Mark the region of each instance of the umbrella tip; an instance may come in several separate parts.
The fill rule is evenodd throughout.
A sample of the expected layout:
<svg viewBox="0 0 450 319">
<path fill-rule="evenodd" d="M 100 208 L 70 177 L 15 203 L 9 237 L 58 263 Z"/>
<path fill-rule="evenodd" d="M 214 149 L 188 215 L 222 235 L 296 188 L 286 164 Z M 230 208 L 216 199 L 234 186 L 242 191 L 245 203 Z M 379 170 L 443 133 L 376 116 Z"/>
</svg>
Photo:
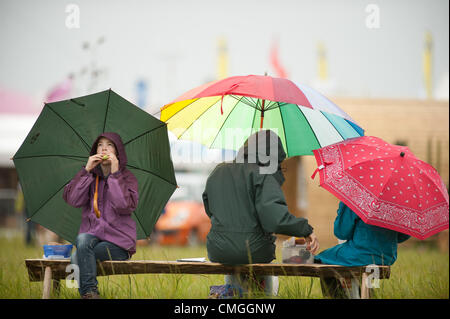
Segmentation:
<svg viewBox="0 0 450 319">
<path fill-rule="evenodd" d="M 402 151 L 400 154 L 401 157 L 404 157 L 405 155 L 404 151 L 403 153 Z"/>
</svg>

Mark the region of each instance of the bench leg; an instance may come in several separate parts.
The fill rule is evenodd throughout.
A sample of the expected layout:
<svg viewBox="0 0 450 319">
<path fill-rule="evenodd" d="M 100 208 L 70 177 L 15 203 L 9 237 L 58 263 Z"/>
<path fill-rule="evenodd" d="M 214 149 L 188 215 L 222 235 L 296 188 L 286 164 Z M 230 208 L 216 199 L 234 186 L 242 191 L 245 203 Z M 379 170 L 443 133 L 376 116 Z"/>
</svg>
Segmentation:
<svg viewBox="0 0 450 319">
<path fill-rule="evenodd" d="M 361 299 L 369 299 L 370 297 L 370 290 L 367 285 L 368 279 L 368 275 L 365 271 L 363 274 L 362 272 L 361 289 Z"/>
<path fill-rule="evenodd" d="M 352 278 L 351 281 L 351 291 L 350 293 L 351 299 L 361 299 L 360 292 L 360 286 L 359 279 L 356 278 Z"/>
<path fill-rule="evenodd" d="M 61 284 L 61 280 L 53 280 L 52 279 L 53 289 L 55 293 L 55 295 L 59 296 Z"/>
<path fill-rule="evenodd" d="M 50 299 L 52 287 L 52 272 L 51 267 L 46 267 L 45 270 L 43 285 L 43 292 L 42 299 Z"/>
</svg>

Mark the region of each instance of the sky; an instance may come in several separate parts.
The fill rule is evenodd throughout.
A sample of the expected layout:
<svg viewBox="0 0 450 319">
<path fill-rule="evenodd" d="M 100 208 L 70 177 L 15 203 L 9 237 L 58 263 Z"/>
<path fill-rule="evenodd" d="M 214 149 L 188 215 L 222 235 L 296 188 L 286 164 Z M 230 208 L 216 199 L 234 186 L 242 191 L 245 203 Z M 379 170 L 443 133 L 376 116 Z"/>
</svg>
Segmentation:
<svg viewBox="0 0 450 319">
<path fill-rule="evenodd" d="M 74 74 L 79 95 L 111 88 L 129 100 L 137 101 L 137 81 L 145 81 L 148 87 L 146 105 L 147 109 L 156 110 L 190 89 L 217 78 L 218 38 L 224 37 L 228 51 L 228 75 L 265 74 L 276 75 L 270 63 L 270 48 L 277 41 L 280 62 L 286 70 L 289 78 L 295 82 L 312 86 L 334 96 L 389 98 L 420 98 L 424 96 L 423 72 L 422 63 L 426 30 L 432 33 L 433 41 L 433 59 L 432 78 L 436 88 L 446 79 L 448 84 L 449 56 L 449 2 L 445 0 L 365 0 L 282 0 L 278 1 L 256 0 L 232 0 L 222 1 L 208 0 L 122 1 L 0 0 L 0 86 L 28 94 L 41 102 L 47 91 L 70 74 Z M 328 70 L 328 86 L 317 87 L 317 43 L 322 43 L 326 50 Z M 93 85 L 86 70 L 99 69 L 101 75 Z M 89 49 L 83 49 L 84 43 L 89 43 Z"/>
</svg>

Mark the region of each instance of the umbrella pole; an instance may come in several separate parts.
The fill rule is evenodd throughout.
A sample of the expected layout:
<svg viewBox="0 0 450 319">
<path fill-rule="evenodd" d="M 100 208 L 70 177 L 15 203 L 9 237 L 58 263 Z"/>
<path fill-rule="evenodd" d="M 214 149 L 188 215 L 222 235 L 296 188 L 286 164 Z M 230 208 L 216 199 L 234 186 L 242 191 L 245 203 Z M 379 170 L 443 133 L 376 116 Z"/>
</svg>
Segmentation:
<svg viewBox="0 0 450 319">
<path fill-rule="evenodd" d="M 264 99 L 262 100 L 261 115 L 260 130 L 262 130 L 264 118 L 264 109 L 265 101 Z M 265 72 L 264 76 L 267 76 L 267 72 Z"/>
<path fill-rule="evenodd" d="M 263 126 L 264 114 L 264 110 L 265 100 L 262 100 L 261 116 L 260 129 L 261 130 Z"/>
</svg>

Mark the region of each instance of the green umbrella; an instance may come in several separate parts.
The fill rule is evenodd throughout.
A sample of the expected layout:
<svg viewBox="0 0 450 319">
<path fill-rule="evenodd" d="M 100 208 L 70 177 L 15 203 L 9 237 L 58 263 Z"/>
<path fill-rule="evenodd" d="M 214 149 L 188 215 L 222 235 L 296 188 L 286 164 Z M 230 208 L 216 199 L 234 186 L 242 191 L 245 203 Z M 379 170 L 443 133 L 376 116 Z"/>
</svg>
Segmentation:
<svg viewBox="0 0 450 319">
<path fill-rule="evenodd" d="M 121 136 L 127 153 L 128 161 L 127 168 L 137 177 L 139 192 L 139 204 L 133 215 L 137 228 L 137 239 L 148 238 L 163 208 L 176 188 L 176 181 L 171 156 L 166 123 L 160 121 L 110 90 L 97 93 L 77 98 L 46 104 L 33 127 L 13 158 L 25 199 L 28 220 L 34 221 L 54 232 L 70 242 L 74 243 L 81 223 L 81 208 L 74 208 L 65 203 L 62 196 L 64 187 L 87 162 L 91 147 L 97 136 L 104 132 L 116 132 Z"/>
</svg>

